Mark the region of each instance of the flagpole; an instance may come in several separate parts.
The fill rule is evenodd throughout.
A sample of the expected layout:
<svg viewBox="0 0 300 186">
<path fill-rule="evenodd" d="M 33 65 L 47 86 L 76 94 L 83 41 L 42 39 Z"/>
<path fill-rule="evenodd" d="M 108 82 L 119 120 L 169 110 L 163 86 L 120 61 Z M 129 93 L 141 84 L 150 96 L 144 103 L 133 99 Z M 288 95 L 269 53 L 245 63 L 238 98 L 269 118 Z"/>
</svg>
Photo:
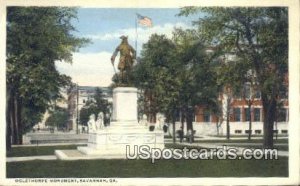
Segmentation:
<svg viewBox="0 0 300 186">
<path fill-rule="evenodd" d="M 135 42 L 136 56 L 136 58 L 138 53 L 137 42 L 138 35 L 137 30 L 137 12 L 136 14 L 135 23 L 135 27 L 136 35 Z"/>
</svg>

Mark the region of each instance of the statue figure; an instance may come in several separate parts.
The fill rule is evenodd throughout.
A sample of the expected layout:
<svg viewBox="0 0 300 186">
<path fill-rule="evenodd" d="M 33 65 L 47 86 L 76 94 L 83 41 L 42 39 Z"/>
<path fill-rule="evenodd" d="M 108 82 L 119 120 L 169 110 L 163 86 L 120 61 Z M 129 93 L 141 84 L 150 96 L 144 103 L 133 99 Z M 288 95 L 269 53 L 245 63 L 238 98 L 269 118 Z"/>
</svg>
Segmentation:
<svg viewBox="0 0 300 186">
<path fill-rule="evenodd" d="M 147 126 L 148 126 L 148 123 L 146 114 L 143 114 L 142 118 L 140 122 L 140 125 Z"/>
<path fill-rule="evenodd" d="M 92 132 L 96 131 L 96 127 L 95 116 L 96 115 L 92 114 L 89 116 L 89 120 L 87 124 L 88 125 L 88 129 L 89 133 Z"/>
<path fill-rule="evenodd" d="M 120 52 L 120 57 L 119 61 L 118 68 L 120 71 L 120 76 L 118 80 L 121 85 L 125 85 L 129 83 L 128 80 L 128 76 L 133 65 L 134 61 L 136 58 L 136 52 L 132 46 L 128 44 L 128 36 L 121 36 L 120 39 L 122 39 L 121 43 L 115 50 L 111 58 L 111 61 L 114 66 L 115 57 L 117 56 L 118 52 Z"/>
<path fill-rule="evenodd" d="M 162 114 L 161 113 L 159 119 L 158 117 L 159 125 L 159 129 L 162 130 L 163 130 L 163 126 L 165 125 L 165 119 L 166 119 L 164 115 Z"/>
<path fill-rule="evenodd" d="M 97 130 L 101 130 L 104 129 L 105 125 L 104 127 L 104 116 L 103 112 L 99 112 L 96 123 L 96 128 Z"/>
</svg>

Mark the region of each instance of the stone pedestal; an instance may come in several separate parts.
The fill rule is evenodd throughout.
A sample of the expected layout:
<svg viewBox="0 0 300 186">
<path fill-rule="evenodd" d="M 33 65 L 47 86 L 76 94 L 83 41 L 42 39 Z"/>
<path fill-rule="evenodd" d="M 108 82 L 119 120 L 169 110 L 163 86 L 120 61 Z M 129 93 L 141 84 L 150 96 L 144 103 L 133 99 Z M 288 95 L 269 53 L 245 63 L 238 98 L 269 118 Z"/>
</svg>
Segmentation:
<svg viewBox="0 0 300 186">
<path fill-rule="evenodd" d="M 112 116 L 113 121 L 129 121 L 136 122 L 137 120 L 137 88 L 129 87 L 118 87 L 113 90 L 113 118 Z"/>
<path fill-rule="evenodd" d="M 89 134 L 88 143 L 88 147 L 78 147 L 78 150 L 85 155 L 97 157 L 126 158 L 126 146 L 130 145 L 130 149 L 132 149 L 134 145 L 146 145 L 152 148 L 157 148 L 164 149 L 164 136 L 163 131 L 159 130 L 152 131 L 150 132 L 148 127 L 141 125 L 137 122 L 137 89 L 130 87 L 118 87 L 113 90 L 113 120 L 108 127 L 105 127 L 105 129 L 96 131 Z"/>
</svg>

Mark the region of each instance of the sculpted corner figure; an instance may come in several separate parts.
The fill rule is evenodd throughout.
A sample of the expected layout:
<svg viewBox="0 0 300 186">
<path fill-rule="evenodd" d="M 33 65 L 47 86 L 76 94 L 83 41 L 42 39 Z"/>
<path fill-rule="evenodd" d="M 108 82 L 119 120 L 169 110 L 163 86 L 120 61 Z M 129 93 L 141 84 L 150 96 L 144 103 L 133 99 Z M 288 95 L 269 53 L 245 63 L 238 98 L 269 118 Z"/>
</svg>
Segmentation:
<svg viewBox="0 0 300 186">
<path fill-rule="evenodd" d="M 99 112 L 96 123 L 96 126 L 97 130 L 101 130 L 104 129 L 104 116 L 103 112 Z"/>
<path fill-rule="evenodd" d="M 88 129 L 89 133 L 92 132 L 96 131 L 96 127 L 95 116 L 96 115 L 92 114 L 89 116 L 89 120 L 87 124 L 88 125 Z"/>
<path fill-rule="evenodd" d="M 146 114 L 143 114 L 142 119 L 141 119 L 139 124 L 143 126 L 148 126 L 147 118 Z"/>
<path fill-rule="evenodd" d="M 129 74 L 132 67 L 135 59 L 136 59 L 136 52 L 132 46 L 128 44 L 128 37 L 126 36 L 122 36 L 119 38 L 123 40 L 122 41 L 120 45 L 116 48 L 111 58 L 111 61 L 114 66 L 115 57 L 117 56 L 118 52 L 120 52 L 120 57 L 119 61 L 118 68 L 120 71 L 119 83 L 123 85 L 126 84 L 128 84 L 128 74 Z"/>
</svg>

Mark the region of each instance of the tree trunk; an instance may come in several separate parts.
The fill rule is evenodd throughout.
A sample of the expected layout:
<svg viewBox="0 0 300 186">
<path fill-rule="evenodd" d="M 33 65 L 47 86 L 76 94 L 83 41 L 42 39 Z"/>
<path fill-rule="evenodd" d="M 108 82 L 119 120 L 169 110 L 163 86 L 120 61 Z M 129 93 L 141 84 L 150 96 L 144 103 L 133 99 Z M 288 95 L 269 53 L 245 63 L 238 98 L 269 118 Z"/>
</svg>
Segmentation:
<svg viewBox="0 0 300 186">
<path fill-rule="evenodd" d="M 14 139 L 13 144 L 19 144 L 19 121 L 18 114 L 19 116 L 18 110 L 19 112 L 18 105 L 19 105 L 18 102 L 16 95 L 14 98 L 14 119 L 15 117 L 14 122 L 15 120 L 14 125 Z"/>
<path fill-rule="evenodd" d="M 18 144 L 23 144 L 23 136 L 24 130 L 23 132 L 24 126 L 22 122 L 22 115 L 21 117 L 22 111 L 22 100 L 23 99 L 19 98 L 17 100 L 17 111 L 18 127 Z"/>
<path fill-rule="evenodd" d="M 219 117 L 217 117 L 216 126 L 217 132 L 217 136 L 219 136 L 219 129 L 220 125 L 219 124 L 219 119 L 220 121 Z"/>
<path fill-rule="evenodd" d="M 193 114 L 193 109 L 189 108 L 187 108 L 186 111 L 186 121 L 188 130 L 191 130 L 191 134 L 189 135 L 192 135 L 188 138 L 190 138 L 190 142 L 193 142 L 194 141 L 194 137 L 193 130 L 194 132 L 193 127 L 193 118 L 192 120 Z"/>
<path fill-rule="evenodd" d="M 229 118 L 229 114 L 227 113 L 226 125 L 227 127 L 226 126 L 227 130 L 226 135 L 227 133 L 226 137 L 229 141 L 230 137 L 230 131 Z"/>
<path fill-rule="evenodd" d="M 8 99 L 7 103 L 6 114 L 6 149 L 7 151 L 11 150 L 11 136 L 12 132 L 10 131 L 12 131 L 11 124 L 12 126 L 11 115 L 11 98 L 10 96 L 6 99 Z"/>
<path fill-rule="evenodd" d="M 8 105 L 8 116 L 7 125 L 9 125 L 7 128 L 7 141 L 8 143 L 10 139 L 12 144 L 22 144 L 22 132 L 23 126 L 21 122 L 21 115 L 22 103 L 20 99 L 18 99 L 16 94 L 12 93 L 9 98 Z"/>
<path fill-rule="evenodd" d="M 180 117 L 181 121 L 181 127 L 183 130 L 184 126 L 184 121 L 185 123 L 184 119 L 184 115 L 182 111 L 181 115 L 181 119 Z"/>
<path fill-rule="evenodd" d="M 252 106 L 251 102 L 248 103 L 249 113 L 250 118 L 249 121 L 249 127 L 248 140 L 251 140 L 252 128 L 252 124 L 251 109 L 251 104 Z"/>
<path fill-rule="evenodd" d="M 268 101 L 267 96 L 262 94 L 262 98 L 264 117 L 264 128 L 263 126 L 264 132 L 263 147 L 266 149 L 273 148 L 273 127 L 275 119 L 276 107 L 276 101 L 275 99 L 269 100 Z"/>
<path fill-rule="evenodd" d="M 15 95 L 11 95 L 10 102 L 11 107 L 10 110 L 10 119 L 11 123 L 10 121 L 11 128 L 10 126 L 11 130 L 11 140 L 12 144 L 17 144 L 17 132 L 16 121 L 17 123 L 16 118 L 16 110 L 15 106 L 16 108 L 15 99 Z"/>
<path fill-rule="evenodd" d="M 226 129 L 227 127 L 226 134 L 227 134 L 226 137 L 229 141 L 230 137 L 230 123 L 229 125 L 230 117 L 230 110 L 229 112 L 230 106 L 230 98 L 227 98 L 227 102 L 226 105 L 227 103 L 226 116 L 226 127 L 227 125 Z"/>
<path fill-rule="evenodd" d="M 173 130 L 173 142 L 175 145 L 176 141 L 176 130 L 175 132 L 176 128 L 175 126 L 176 118 L 176 114 L 175 113 L 176 111 L 177 110 L 173 111 L 172 116 L 173 114 L 172 118 Z"/>
<path fill-rule="evenodd" d="M 218 137 L 219 135 L 219 131 L 218 120 L 216 123 L 217 135 Z"/>
</svg>

